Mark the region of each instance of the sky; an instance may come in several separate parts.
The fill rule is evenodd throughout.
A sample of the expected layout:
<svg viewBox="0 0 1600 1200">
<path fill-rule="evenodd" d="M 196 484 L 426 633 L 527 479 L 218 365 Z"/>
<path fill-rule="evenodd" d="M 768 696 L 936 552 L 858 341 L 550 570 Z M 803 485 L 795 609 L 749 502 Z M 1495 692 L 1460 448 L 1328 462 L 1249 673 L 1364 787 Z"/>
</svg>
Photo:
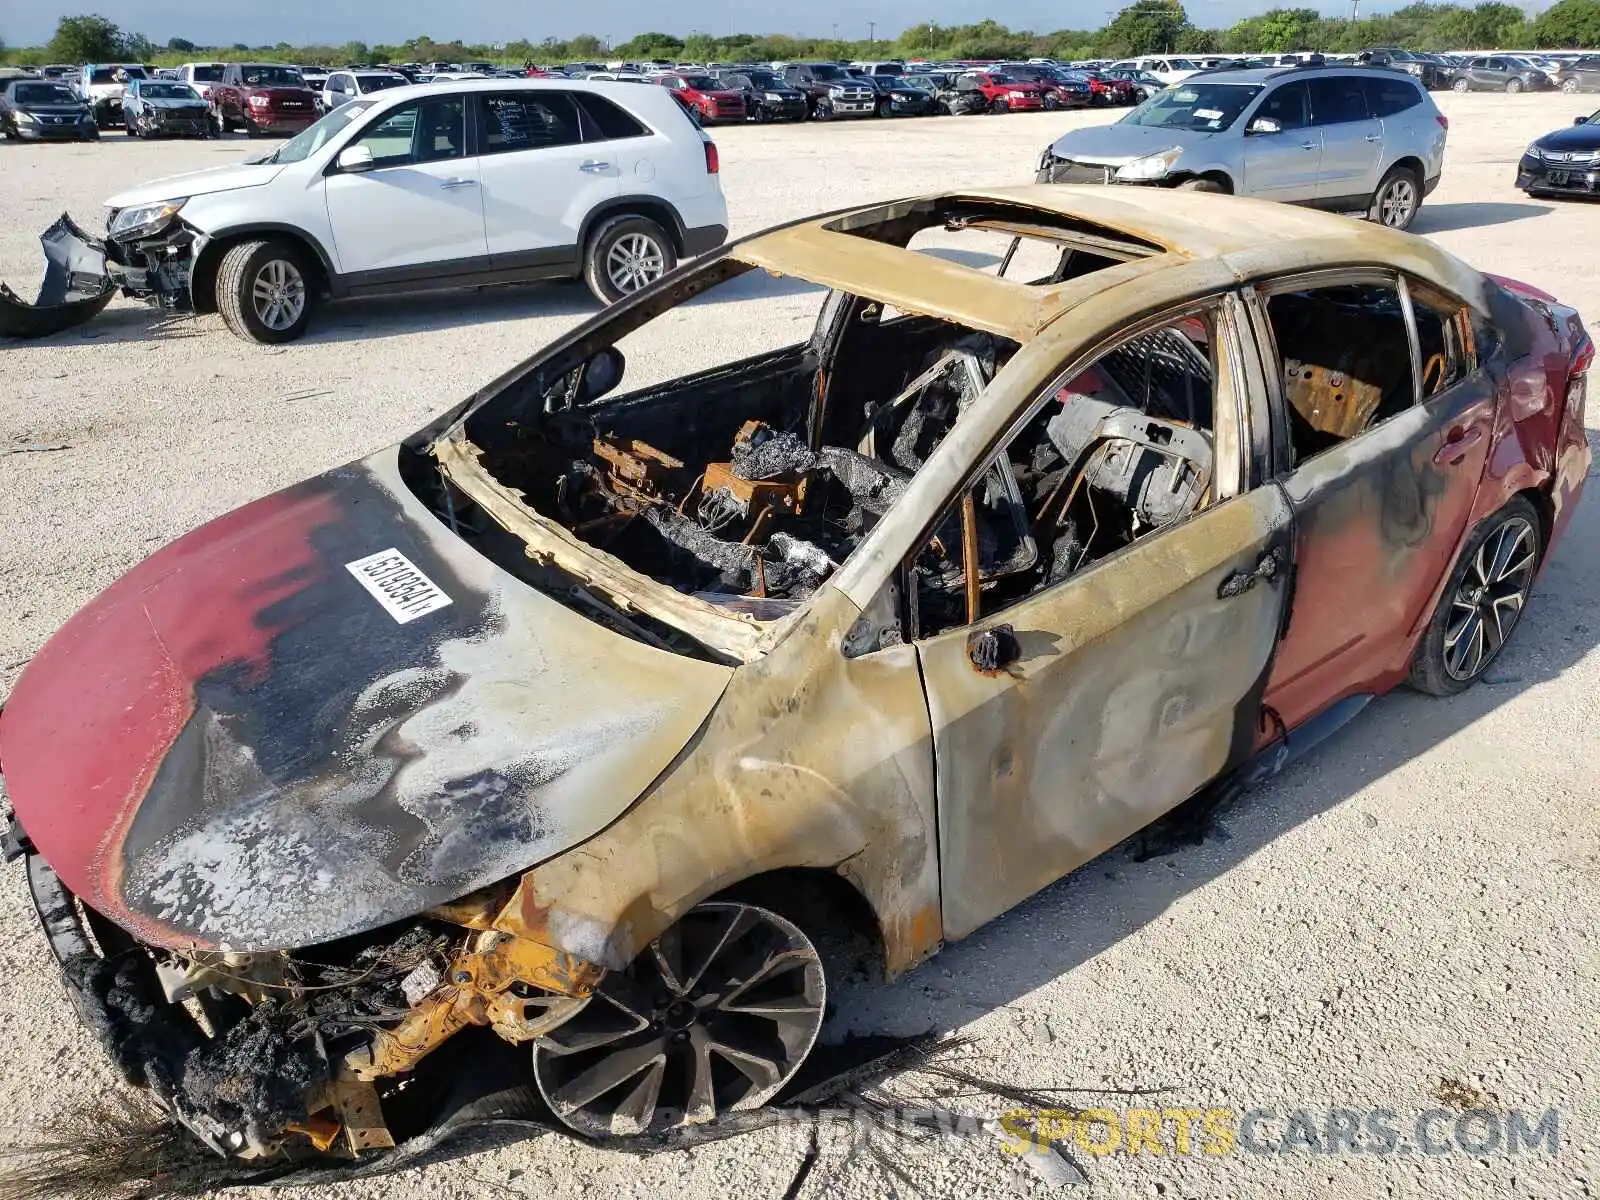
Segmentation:
<svg viewBox="0 0 1600 1200">
<path fill-rule="evenodd" d="M 590 33 L 619 42 L 638 32 L 657 30 L 683 36 L 695 31 L 801 34 L 862 39 L 872 35 L 868 23 L 874 21 L 876 36 L 894 37 L 909 26 L 931 20 L 941 25 L 964 24 L 991 17 L 1011 27 L 1039 30 L 1101 27 L 1120 5 L 1113 0 L 811 0 L 803 5 L 750 4 L 747 0 L 680 0 L 669 7 L 652 0 L 586 0 L 582 4 L 532 5 L 506 0 L 462 0 L 446 5 L 433 0 L 275 0 L 270 4 L 236 3 L 197 5 L 191 0 L 67 0 L 66 4 L 24 0 L 0 0 L 0 39 L 12 47 L 47 43 L 61 15 L 101 11 L 126 31 L 146 34 L 159 45 L 176 36 L 201 44 L 342 44 L 348 41 L 395 43 L 417 36 L 488 43 Z M 1213 29 L 1276 6 L 1313 5 L 1332 15 L 1348 15 L 1347 0 L 1185 0 L 1193 22 Z M 1395 0 L 1363 0 L 1362 9 L 1369 12 L 1395 7 Z"/>
</svg>

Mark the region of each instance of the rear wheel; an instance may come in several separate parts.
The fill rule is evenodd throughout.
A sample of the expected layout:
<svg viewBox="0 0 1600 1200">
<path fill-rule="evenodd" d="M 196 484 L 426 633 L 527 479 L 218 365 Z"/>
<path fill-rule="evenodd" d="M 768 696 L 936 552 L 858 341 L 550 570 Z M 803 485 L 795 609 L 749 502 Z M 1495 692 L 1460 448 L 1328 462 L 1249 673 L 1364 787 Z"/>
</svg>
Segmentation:
<svg viewBox="0 0 1600 1200">
<path fill-rule="evenodd" d="M 1403 167 L 1394 167 L 1385 177 L 1374 194 L 1369 206 L 1368 219 L 1397 230 L 1405 230 L 1411 225 L 1420 206 L 1421 198 L 1420 182 L 1414 170 Z"/>
<path fill-rule="evenodd" d="M 216 285 L 217 307 L 230 330 L 243 339 L 265 344 L 279 344 L 299 338 L 309 325 L 314 299 L 312 276 L 298 247 L 283 239 L 244 242 L 230 248 L 221 259 Z"/>
<path fill-rule="evenodd" d="M 727 1113 L 760 1107 L 792 1079 L 813 1047 L 825 1017 L 826 981 L 820 953 L 799 926 L 769 909 L 731 900 L 699 904 L 639 955 L 624 971 L 610 973 L 580 1012 L 535 1044 L 534 1069 L 539 1089 L 557 1117 L 581 1135 L 598 1138 L 639 1135 L 710 1122 Z"/>
<path fill-rule="evenodd" d="M 1566 94 L 1577 94 L 1580 89 L 1578 80 L 1573 77 L 1563 81 L 1561 85 L 1561 90 Z"/>
<path fill-rule="evenodd" d="M 1438 609 L 1420 641 L 1410 672 L 1410 683 L 1417 689 L 1440 697 L 1459 693 L 1481 678 L 1505 645 L 1524 611 L 1543 551 L 1539 517 L 1530 502 L 1517 496 L 1479 526 L 1470 538 L 1445 588 Z"/>
<path fill-rule="evenodd" d="M 1507 94 L 1519 94 L 1523 89 L 1523 84 L 1521 80 L 1516 78 L 1509 79 L 1504 87 Z"/>
<path fill-rule="evenodd" d="M 1452 90 L 1458 93 L 1465 93 L 1469 91 L 1470 87 L 1470 82 L 1465 78 L 1455 80 L 1452 84 Z"/>
<path fill-rule="evenodd" d="M 591 237 L 585 257 L 585 279 L 592 292 L 606 304 L 610 304 L 654 282 L 676 266 L 676 252 L 671 240 L 659 224 L 643 216 L 627 215 L 605 220 Z"/>
</svg>

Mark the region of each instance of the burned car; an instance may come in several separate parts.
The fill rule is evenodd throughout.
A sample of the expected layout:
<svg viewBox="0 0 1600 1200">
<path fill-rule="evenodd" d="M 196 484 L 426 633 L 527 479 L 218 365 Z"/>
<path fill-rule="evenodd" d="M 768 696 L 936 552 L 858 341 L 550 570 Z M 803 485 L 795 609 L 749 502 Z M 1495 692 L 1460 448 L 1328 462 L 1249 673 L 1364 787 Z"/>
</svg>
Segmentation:
<svg viewBox="0 0 1600 1200">
<path fill-rule="evenodd" d="M 1266 777 L 1397 684 L 1450 695 L 1478 681 L 1501 650 L 1575 508 L 1589 465 L 1583 399 L 1594 348 L 1575 311 L 1531 287 L 1479 274 L 1423 238 L 1265 202 L 1131 189 L 1036 187 L 932 195 L 805 220 L 714 251 L 592 318 L 400 444 L 255 502 L 157 551 L 64 625 L 28 664 L 0 714 L 0 768 L 15 816 L 11 832 L 71 998 L 121 1069 L 218 1153 L 260 1161 L 377 1156 L 437 1120 L 438 1070 L 470 1076 L 483 1054 L 523 1063 L 555 1119 L 591 1139 L 629 1138 L 712 1124 L 771 1099 L 811 1053 L 840 979 L 831 949 L 859 936 L 885 975 L 900 974 L 1184 802 Z M 705 346 L 698 300 L 760 282 L 762 272 L 814 285 L 762 300 L 788 306 L 771 345 Z M 707 359 L 687 374 L 660 368 L 689 343 Z"/>
</svg>

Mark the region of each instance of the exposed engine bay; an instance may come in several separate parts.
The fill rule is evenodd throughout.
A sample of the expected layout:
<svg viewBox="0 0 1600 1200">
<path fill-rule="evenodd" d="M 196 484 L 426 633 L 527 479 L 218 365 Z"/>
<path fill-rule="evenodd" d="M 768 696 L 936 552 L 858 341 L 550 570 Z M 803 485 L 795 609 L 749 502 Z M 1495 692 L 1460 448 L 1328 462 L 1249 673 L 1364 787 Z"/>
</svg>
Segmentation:
<svg viewBox="0 0 1600 1200">
<path fill-rule="evenodd" d="M 915 316 L 878 323 L 879 305 L 851 297 L 854 310 L 827 371 L 813 347 L 803 345 L 589 407 L 569 403 L 583 368 L 553 385 L 539 420 L 473 432 L 490 473 L 573 533 L 661 583 L 763 621 L 782 617 L 830 577 L 903 494 L 915 473 L 1017 348 L 1006 339 Z M 1050 397 L 992 466 L 969 509 L 942 514 L 906 588 L 916 631 L 925 634 L 977 619 L 963 567 L 969 548 L 979 564 L 977 590 L 984 612 L 1056 582 L 1144 534 L 1183 519 L 1208 501 L 1213 470 L 1209 328 L 1197 320 L 1145 333 L 1109 352 Z M 905 628 L 899 613 L 887 614 L 863 650 L 891 643 Z"/>
</svg>

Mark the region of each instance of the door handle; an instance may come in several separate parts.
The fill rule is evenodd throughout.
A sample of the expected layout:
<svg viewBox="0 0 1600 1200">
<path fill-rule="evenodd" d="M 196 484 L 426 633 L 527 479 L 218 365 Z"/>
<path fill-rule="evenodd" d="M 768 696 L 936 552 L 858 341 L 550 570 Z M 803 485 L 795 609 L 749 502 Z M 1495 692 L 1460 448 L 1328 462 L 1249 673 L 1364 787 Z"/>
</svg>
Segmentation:
<svg viewBox="0 0 1600 1200">
<path fill-rule="evenodd" d="M 1308 151 L 1318 149 L 1317 142 L 1308 140 L 1300 144 L 1300 148 Z"/>
<path fill-rule="evenodd" d="M 611 163 L 598 160 L 589 160 L 580 164 L 579 170 L 590 173 L 597 173 L 610 169 Z"/>
<path fill-rule="evenodd" d="M 1280 556 L 1283 552 L 1275 547 L 1263 554 L 1252 571 L 1237 570 L 1229 574 L 1218 587 L 1218 599 L 1227 599 L 1239 596 L 1254 588 L 1257 582 L 1263 580 L 1270 581 L 1278 575 L 1281 567 Z"/>
<path fill-rule="evenodd" d="M 1364 136 L 1364 140 L 1369 143 L 1374 143 L 1382 141 L 1382 135 L 1378 134 L 1369 134 Z"/>
<path fill-rule="evenodd" d="M 1435 464 L 1441 466 L 1457 466 L 1466 459 L 1472 447 L 1483 439 L 1482 429 L 1475 427 L 1456 427 L 1450 430 L 1445 445 L 1436 452 L 1433 459 Z"/>
<path fill-rule="evenodd" d="M 444 189 L 453 189 L 465 187 L 474 186 L 476 181 L 469 179 L 462 179 L 458 178 L 444 181 L 439 186 Z"/>
</svg>

